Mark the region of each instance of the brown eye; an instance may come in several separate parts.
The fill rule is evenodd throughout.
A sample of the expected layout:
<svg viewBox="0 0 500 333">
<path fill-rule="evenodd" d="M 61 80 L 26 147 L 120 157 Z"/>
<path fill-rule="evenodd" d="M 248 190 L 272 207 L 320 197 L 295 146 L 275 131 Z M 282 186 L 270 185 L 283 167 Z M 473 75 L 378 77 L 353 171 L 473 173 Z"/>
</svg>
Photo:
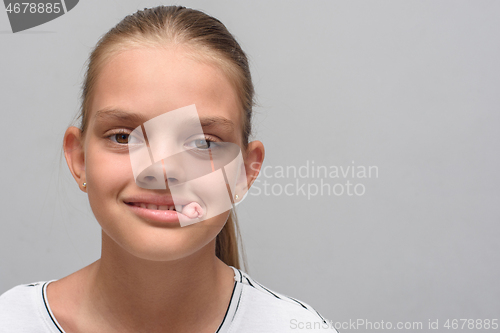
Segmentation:
<svg viewBox="0 0 500 333">
<path fill-rule="evenodd" d="M 129 134 L 123 133 L 118 133 L 120 134 L 115 134 L 115 139 L 117 143 L 123 144 L 127 144 L 129 140 Z"/>
</svg>

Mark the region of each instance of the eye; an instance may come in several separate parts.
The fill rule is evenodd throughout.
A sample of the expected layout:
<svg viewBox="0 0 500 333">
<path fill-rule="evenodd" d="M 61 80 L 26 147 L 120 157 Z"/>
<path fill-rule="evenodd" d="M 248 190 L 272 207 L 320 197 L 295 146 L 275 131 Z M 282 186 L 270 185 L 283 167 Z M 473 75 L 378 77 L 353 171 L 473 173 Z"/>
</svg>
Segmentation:
<svg viewBox="0 0 500 333">
<path fill-rule="evenodd" d="M 123 133 L 119 133 L 112 136 L 115 139 L 112 141 L 116 141 L 117 143 L 124 144 L 128 144 L 129 136 L 131 135 Z"/>
<path fill-rule="evenodd" d="M 216 140 L 215 140 L 208 136 L 204 136 L 206 137 L 199 137 L 195 138 L 187 143 L 186 144 L 187 147 L 193 149 L 203 150 L 212 149 L 216 147 Z"/>
<path fill-rule="evenodd" d="M 110 134 L 106 137 L 114 143 L 120 145 L 133 145 L 142 143 L 142 140 L 136 137 L 127 131 L 123 129 L 121 129 Z"/>
<path fill-rule="evenodd" d="M 210 148 L 211 142 L 204 139 L 198 139 L 193 141 L 196 148 L 201 149 L 206 149 Z"/>
</svg>

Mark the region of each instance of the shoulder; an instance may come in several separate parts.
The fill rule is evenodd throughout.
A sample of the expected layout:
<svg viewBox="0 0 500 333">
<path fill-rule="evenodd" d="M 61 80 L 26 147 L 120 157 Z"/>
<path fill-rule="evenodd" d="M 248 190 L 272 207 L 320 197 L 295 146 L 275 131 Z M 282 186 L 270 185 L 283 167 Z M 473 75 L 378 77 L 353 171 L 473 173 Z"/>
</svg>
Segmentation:
<svg viewBox="0 0 500 333">
<path fill-rule="evenodd" d="M 240 328 L 236 331 L 241 332 L 241 328 L 253 327 L 254 332 L 299 332 L 303 329 L 309 333 L 316 332 L 335 333 L 335 329 L 331 327 L 330 322 L 324 318 L 321 314 L 308 304 L 295 298 L 276 292 L 264 286 L 253 279 L 246 273 L 239 271 L 241 275 L 239 281 L 242 285 L 242 289 L 240 303 L 241 310 L 235 315 L 236 325 Z"/>
<path fill-rule="evenodd" d="M 12 288 L 0 295 L 0 332 L 45 332 L 44 327 L 43 319 L 40 313 L 38 299 L 42 297 L 42 287 L 47 281 L 41 281 L 39 282 L 19 285 Z"/>
<path fill-rule="evenodd" d="M 45 282 L 36 282 L 31 284 L 24 284 L 16 286 L 7 291 L 0 296 L 0 318 L 4 319 L 5 314 L 8 314 L 12 316 L 16 316 L 20 313 L 25 312 L 34 307 L 34 293 L 38 285 Z"/>
</svg>

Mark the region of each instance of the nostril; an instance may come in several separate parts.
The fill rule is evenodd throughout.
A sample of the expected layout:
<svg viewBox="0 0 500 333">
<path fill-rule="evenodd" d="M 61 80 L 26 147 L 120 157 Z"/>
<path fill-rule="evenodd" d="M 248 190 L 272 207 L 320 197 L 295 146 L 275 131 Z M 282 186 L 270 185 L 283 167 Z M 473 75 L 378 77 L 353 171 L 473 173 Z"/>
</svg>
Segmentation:
<svg viewBox="0 0 500 333">
<path fill-rule="evenodd" d="M 179 183 L 178 179 L 173 177 L 169 177 L 168 179 L 167 177 L 167 183 L 168 185 L 166 186 L 173 186 L 179 184 Z"/>
<path fill-rule="evenodd" d="M 156 181 L 156 178 L 153 176 L 145 176 L 144 179 L 144 181 L 149 182 Z"/>
</svg>

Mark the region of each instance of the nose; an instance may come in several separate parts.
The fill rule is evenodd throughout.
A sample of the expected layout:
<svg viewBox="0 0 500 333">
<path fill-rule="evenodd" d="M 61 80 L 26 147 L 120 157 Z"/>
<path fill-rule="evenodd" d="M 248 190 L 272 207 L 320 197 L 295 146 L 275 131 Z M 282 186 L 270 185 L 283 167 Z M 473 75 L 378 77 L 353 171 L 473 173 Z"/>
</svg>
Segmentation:
<svg viewBox="0 0 500 333">
<path fill-rule="evenodd" d="M 163 159 L 161 162 L 164 178 L 166 180 L 167 186 L 172 186 L 180 184 L 186 181 L 185 176 L 186 164 L 183 158 L 183 153 L 178 153 Z"/>
<path fill-rule="evenodd" d="M 166 189 L 170 186 L 173 186 L 185 182 L 184 178 L 186 166 L 182 157 L 183 154 L 175 154 L 175 155 L 152 164 L 143 170 L 136 179 L 137 185 L 143 188 L 150 189 Z"/>
<path fill-rule="evenodd" d="M 153 164 L 146 168 L 140 173 L 136 179 L 137 185 L 143 188 L 148 189 L 166 189 L 166 185 L 162 166 L 161 161 Z"/>
</svg>

